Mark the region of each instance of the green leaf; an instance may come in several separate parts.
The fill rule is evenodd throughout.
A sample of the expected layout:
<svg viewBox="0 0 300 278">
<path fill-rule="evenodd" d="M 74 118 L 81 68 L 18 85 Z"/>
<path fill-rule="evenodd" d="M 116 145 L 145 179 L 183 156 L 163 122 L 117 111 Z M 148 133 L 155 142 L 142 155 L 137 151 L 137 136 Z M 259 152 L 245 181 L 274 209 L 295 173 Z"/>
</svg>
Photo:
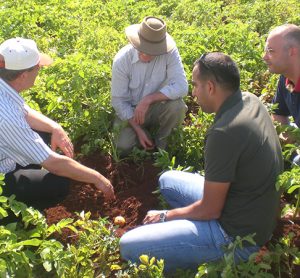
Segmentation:
<svg viewBox="0 0 300 278">
<path fill-rule="evenodd" d="M 80 77 L 84 78 L 85 76 L 84 72 L 85 71 L 81 70 L 78 72 Z"/>
<path fill-rule="evenodd" d="M 58 80 L 57 83 L 58 85 L 62 85 L 62 84 L 66 83 L 66 80 L 62 79 Z"/>
<path fill-rule="evenodd" d="M 43 266 L 47 272 L 50 272 L 52 269 L 52 265 L 50 261 L 45 261 L 44 263 L 43 261 Z"/>
<path fill-rule="evenodd" d="M 3 218 L 8 216 L 8 214 L 6 210 L 1 207 L 0 208 L 0 217 Z"/>
<path fill-rule="evenodd" d="M 43 241 L 35 238 L 34 239 L 26 240 L 16 243 L 14 246 L 18 247 L 19 246 L 39 246 L 42 242 Z"/>
<path fill-rule="evenodd" d="M 290 194 L 294 192 L 296 189 L 300 188 L 300 185 L 293 185 L 295 186 L 291 186 L 288 190 L 287 192 Z"/>
<path fill-rule="evenodd" d="M 3 203 L 7 202 L 8 198 L 4 196 L 0 196 L 0 203 Z"/>
<path fill-rule="evenodd" d="M 139 258 L 141 262 L 145 265 L 148 265 L 149 263 L 149 257 L 146 255 L 141 255 Z"/>
<path fill-rule="evenodd" d="M 121 266 L 114 264 L 110 266 L 110 269 L 113 271 L 120 270 L 123 268 Z"/>
</svg>

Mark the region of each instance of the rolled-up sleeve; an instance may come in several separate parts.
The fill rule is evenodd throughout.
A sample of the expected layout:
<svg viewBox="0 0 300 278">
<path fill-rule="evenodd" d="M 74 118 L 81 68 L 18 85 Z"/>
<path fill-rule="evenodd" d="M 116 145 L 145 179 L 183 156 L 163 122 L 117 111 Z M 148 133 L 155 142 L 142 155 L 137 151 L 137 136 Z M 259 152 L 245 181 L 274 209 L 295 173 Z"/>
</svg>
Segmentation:
<svg viewBox="0 0 300 278">
<path fill-rule="evenodd" d="M 129 70 L 128 66 L 125 61 L 121 59 L 117 56 L 113 62 L 112 71 L 111 94 L 112 95 L 111 99 L 111 103 L 118 117 L 122 120 L 127 120 L 133 117 L 134 113 L 134 110 L 131 104 L 131 100 L 129 90 Z"/>
<path fill-rule="evenodd" d="M 186 96 L 188 91 L 188 85 L 183 65 L 177 48 L 175 48 L 166 55 L 168 55 L 167 60 L 167 79 L 164 86 L 160 89 L 161 94 L 162 93 L 170 99 L 174 100 L 175 99 Z"/>
</svg>

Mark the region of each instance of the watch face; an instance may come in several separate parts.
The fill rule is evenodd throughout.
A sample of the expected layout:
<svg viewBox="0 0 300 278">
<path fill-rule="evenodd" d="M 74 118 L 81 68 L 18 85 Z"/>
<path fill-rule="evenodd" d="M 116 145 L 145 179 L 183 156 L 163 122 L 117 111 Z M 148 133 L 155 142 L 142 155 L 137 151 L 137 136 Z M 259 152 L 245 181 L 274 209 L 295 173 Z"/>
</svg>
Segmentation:
<svg viewBox="0 0 300 278">
<path fill-rule="evenodd" d="M 165 212 L 161 212 L 163 213 L 160 213 L 160 222 L 164 222 L 166 217 L 166 213 Z"/>
</svg>

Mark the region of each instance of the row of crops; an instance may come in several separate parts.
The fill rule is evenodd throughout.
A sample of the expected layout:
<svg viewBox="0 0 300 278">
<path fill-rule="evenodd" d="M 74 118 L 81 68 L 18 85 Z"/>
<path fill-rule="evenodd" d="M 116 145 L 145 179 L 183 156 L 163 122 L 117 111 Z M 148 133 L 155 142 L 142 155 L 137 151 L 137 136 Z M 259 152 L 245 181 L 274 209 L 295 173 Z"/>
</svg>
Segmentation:
<svg viewBox="0 0 300 278">
<path fill-rule="evenodd" d="M 292 23 L 300 25 L 300 6 L 298 0 L 222 0 L 98 0 L 0 0 L 0 42 L 12 37 L 24 37 L 34 39 L 42 52 L 48 53 L 55 61 L 53 66 L 41 70 L 35 86 L 23 94 L 30 105 L 63 125 L 74 141 L 81 144 L 81 153 L 87 154 L 95 150 L 118 157 L 112 144 L 112 121 L 114 116 L 110 101 L 110 85 L 112 60 L 117 51 L 127 43 L 124 30 L 128 25 L 141 22 L 145 16 L 152 15 L 163 18 L 167 22 L 168 30 L 175 40 L 181 55 L 187 76 L 190 81 L 193 63 L 202 53 L 213 51 L 221 51 L 232 56 L 241 69 L 241 88 L 259 95 L 268 104 L 276 88 L 277 76 L 269 74 L 262 58 L 266 38 L 269 30 L 284 23 Z M 81 214 L 78 221 L 66 220 L 59 224 L 48 227 L 43 216 L 36 211 L 27 208 L 15 201 L 4 197 L 0 200 L 1 206 L 0 215 L 5 216 L 7 210 L 11 209 L 22 214 L 26 224 L 24 230 L 18 230 L 16 226 L 0 227 L 0 273 L 14 277 L 79 277 L 108 277 L 114 275 L 118 277 L 162 277 L 163 264 L 144 256 L 139 267 L 121 263 L 117 254 L 118 242 L 107 228 L 106 220 L 91 221 L 88 214 Z M 163 153 L 156 163 L 163 168 L 183 168 L 193 165 L 195 170 L 203 170 L 203 146 L 205 132 L 212 120 L 212 116 L 200 112 L 186 116 L 188 124 L 172 135 L 167 153 Z M 289 238 L 284 238 L 274 248 L 274 254 L 258 263 L 253 261 L 239 268 L 235 268 L 232 257 L 228 257 L 224 263 L 214 267 L 215 271 L 223 272 L 226 277 L 238 277 L 248 272 L 254 277 L 267 277 L 270 263 L 278 273 L 287 273 L 292 275 L 295 264 L 300 263 L 299 251 Z M 285 171 L 278 184 L 289 196 L 290 203 L 288 209 L 293 209 L 295 218 L 300 197 L 300 171 L 297 167 Z M 81 229 L 81 238 L 77 245 L 65 247 L 57 241 L 50 239 L 52 234 L 66 227 L 76 231 Z M 198 277 L 202 277 L 211 268 L 208 264 L 199 267 Z M 284 153 L 287 157 L 291 151 L 298 147 L 297 143 L 284 149 Z M 191 277 L 187 273 L 180 273 L 178 277 Z M 186 102 L 191 104 L 191 97 L 187 96 Z M 95 254 L 102 254 L 96 261 Z M 298 133 L 294 130 L 296 138 Z"/>
</svg>

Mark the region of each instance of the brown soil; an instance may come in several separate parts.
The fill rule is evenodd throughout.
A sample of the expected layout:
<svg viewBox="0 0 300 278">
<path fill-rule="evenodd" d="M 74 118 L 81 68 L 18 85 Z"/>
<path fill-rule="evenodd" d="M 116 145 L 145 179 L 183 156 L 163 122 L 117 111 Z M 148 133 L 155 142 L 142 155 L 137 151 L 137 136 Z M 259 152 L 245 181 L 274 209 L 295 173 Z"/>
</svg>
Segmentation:
<svg viewBox="0 0 300 278">
<path fill-rule="evenodd" d="M 116 196 L 116 200 L 110 203 L 104 202 L 103 198 L 101 193 L 96 191 L 93 186 L 76 182 L 73 182 L 70 192 L 65 200 L 54 207 L 46 209 L 45 212 L 48 224 L 56 223 L 60 220 L 69 217 L 76 218 L 75 212 L 90 211 L 92 220 L 101 217 L 107 217 L 111 222 L 117 216 L 122 216 L 126 219 L 126 223 L 124 227 L 117 229 L 117 236 L 121 236 L 126 231 L 142 224 L 142 221 L 147 211 L 158 207 L 158 202 L 157 195 L 153 193 L 157 188 L 159 174 L 161 170 L 153 166 L 153 161 L 148 160 L 137 164 L 131 161 L 125 161 L 118 163 L 114 163 L 111 157 L 95 154 L 81 159 L 81 163 L 98 171 L 110 180 L 114 187 Z M 293 241 L 299 249 L 300 243 L 300 220 L 296 219 L 294 222 L 287 218 L 280 219 L 277 227 L 274 233 L 274 239 L 266 246 L 261 249 L 261 254 L 267 252 L 270 244 L 275 244 L 276 240 L 292 232 L 294 233 Z M 66 243 L 76 240 L 69 230 L 66 229 L 64 233 L 58 238 Z M 294 277 L 300 277 L 300 271 L 297 269 Z M 282 200 L 283 206 L 286 200 Z"/>
<path fill-rule="evenodd" d="M 157 208 L 158 204 L 157 194 L 153 193 L 157 188 L 159 174 L 161 170 L 153 166 L 153 161 L 148 160 L 138 164 L 131 161 L 124 161 L 117 163 L 113 163 L 111 157 L 97 154 L 81 159 L 81 163 L 100 172 L 111 181 L 115 191 L 116 200 L 111 202 L 104 202 L 102 193 L 95 190 L 93 186 L 76 182 L 73 182 L 69 193 L 65 200 L 54 207 L 44 209 L 48 224 L 55 223 L 62 219 L 70 217 L 76 218 L 75 212 L 90 211 L 92 220 L 101 217 L 106 217 L 113 222 L 115 216 L 123 216 L 126 221 L 125 225 L 117 230 L 117 236 L 121 236 L 124 232 L 141 224 L 143 219 L 149 209 Z M 70 230 L 65 230 L 60 239 L 66 242 L 72 241 L 72 237 L 69 237 Z"/>
</svg>

